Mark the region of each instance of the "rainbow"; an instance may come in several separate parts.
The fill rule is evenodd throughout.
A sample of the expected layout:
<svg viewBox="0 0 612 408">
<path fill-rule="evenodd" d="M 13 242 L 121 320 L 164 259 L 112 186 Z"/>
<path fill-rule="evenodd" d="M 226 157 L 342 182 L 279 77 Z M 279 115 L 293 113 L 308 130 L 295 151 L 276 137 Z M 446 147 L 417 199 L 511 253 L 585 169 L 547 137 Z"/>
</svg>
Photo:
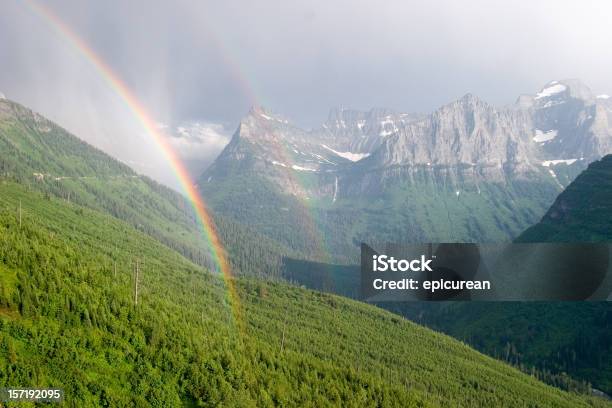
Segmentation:
<svg viewBox="0 0 612 408">
<path fill-rule="evenodd" d="M 33 0 L 24 2 L 38 15 L 51 26 L 60 37 L 64 39 L 96 69 L 101 76 L 122 99 L 146 132 L 153 140 L 170 164 L 174 171 L 177 178 L 192 204 L 198 220 L 202 227 L 206 239 L 212 250 L 213 261 L 223 277 L 226 286 L 234 320 L 240 329 L 244 330 L 240 301 L 226 252 L 221 242 L 214 223 L 206 206 L 187 170 L 173 149 L 155 121 L 134 94 L 115 72 L 98 54 L 55 14 L 49 9 Z"/>
</svg>

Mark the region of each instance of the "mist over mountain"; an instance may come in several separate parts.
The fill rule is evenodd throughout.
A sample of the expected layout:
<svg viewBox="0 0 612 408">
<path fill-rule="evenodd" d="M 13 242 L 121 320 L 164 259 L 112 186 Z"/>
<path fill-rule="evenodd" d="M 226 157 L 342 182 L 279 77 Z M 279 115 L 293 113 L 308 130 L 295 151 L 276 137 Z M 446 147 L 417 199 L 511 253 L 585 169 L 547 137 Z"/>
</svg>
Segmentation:
<svg viewBox="0 0 612 408">
<path fill-rule="evenodd" d="M 206 170 L 228 143 L 231 137 L 231 132 L 223 124 L 213 123 L 202 121 L 193 120 L 184 122 L 174 126 L 170 126 L 165 124 L 159 124 L 160 128 L 174 150 L 188 170 L 194 180 Z M 176 189 L 181 189 L 178 185 Z"/>
</svg>

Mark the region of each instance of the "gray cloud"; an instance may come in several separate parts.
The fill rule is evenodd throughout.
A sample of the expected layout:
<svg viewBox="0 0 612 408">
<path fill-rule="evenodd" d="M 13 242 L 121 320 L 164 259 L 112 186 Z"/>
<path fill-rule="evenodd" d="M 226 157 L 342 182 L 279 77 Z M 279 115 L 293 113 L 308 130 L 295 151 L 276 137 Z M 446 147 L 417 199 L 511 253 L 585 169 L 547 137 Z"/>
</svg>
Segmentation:
<svg viewBox="0 0 612 408">
<path fill-rule="evenodd" d="M 194 122 L 179 126 L 173 130 L 172 137 L 169 139 L 172 146 L 184 157 L 191 159 L 197 159 L 211 155 L 216 156 L 229 141 L 229 133 L 222 125 L 215 123 L 208 123 Z"/>
<path fill-rule="evenodd" d="M 300 2 L 283 0 L 235 1 L 92 1 L 49 0 L 43 3 L 90 45 L 125 81 L 157 121 L 177 126 L 186 122 L 222 123 L 233 129 L 252 103 L 260 103 L 297 121 L 301 125 L 314 126 L 324 119 L 330 106 L 342 105 L 366 109 L 373 106 L 384 106 L 404 111 L 427 112 L 469 91 L 497 104 L 512 103 L 520 93 L 532 93 L 552 78 L 579 77 L 598 92 L 612 94 L 612 27 L 609 23 L 612 3 L 604 0 L 580 2 L 551 0 L 535 1 L 381 1 L 317 0 Z M 170 171 L 162 154 L 146 135 L 132 113 L 87 60 L 23 1 L 10 0 L 3 2 L 0 17 L 0 91 L 54 119 L 83 138 L 128 162 L 141 163 L 137 169 L 165 181 Z M 219 138 L 200 142 L 197 151 L 209 160 L 219 151 Z"/>
</svg>

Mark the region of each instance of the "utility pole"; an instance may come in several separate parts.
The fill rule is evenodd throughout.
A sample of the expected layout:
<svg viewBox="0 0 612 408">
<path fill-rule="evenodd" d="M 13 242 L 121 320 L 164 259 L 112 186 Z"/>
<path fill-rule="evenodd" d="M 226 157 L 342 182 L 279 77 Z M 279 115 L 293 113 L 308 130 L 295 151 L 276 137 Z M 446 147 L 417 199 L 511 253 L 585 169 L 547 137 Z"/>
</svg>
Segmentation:
<svg viewBox="0 0 612 408">
<path fill-rule="evenodd" d="M 134 294 L 135 300 L 135 305 L 139 304 L 138 303 L 138 290 L 139 270 L 139 261 L 137 258 L 135 268 L 135 290 Z"/>
<path fill-rule="evenodd" d="M 286 320 L 286 318 L 284 321 L 283 328 L 281 344 L 281 349 L 280 347 L 281 354 L 283 351 L 285 338 Z"/>
</svg>

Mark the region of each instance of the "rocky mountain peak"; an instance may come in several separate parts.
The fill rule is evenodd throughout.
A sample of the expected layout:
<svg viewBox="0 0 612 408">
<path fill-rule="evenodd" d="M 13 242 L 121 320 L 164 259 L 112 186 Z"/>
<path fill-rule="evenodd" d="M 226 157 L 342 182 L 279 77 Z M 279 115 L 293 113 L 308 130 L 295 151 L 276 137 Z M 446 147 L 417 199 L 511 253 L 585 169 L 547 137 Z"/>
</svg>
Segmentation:
<svg viewBox="0 0 612 408">
<path fill-rule="evenodd" d="M 384 107 L 374 107 L 368 111 L 364 111 L 355 109 L 351 109 L 340 106 L 332 108 L 329 112 L 327 121 L 333 121 L 337 119 L 344 118 L 367 117 L 377 117 L 393 115 L 398 114 L 394 110 Z"/>
<path fill-rule="evenodd" d="M 564 79 L 562 80 L 554 80 L 549 82 L 542 87 L 534 94 L 530 95 L 526 94 L 520 95 L 516 102 L 515 106 L 526 109 L 533 108 L 539 109 L 548 108 L 563 104 L 571 100 L 580 103 L 592 104 L 596 101 L 602 100 L 596 97 L 588 86 L 578 79 Z"/>
<path fill-rule="evenodd" d="M 250 109 L 246 116 L 241 119 L 239 126 L 233 138 L 241 138 L 248 139 L 252 141 L 271 141 L 277 139 L 279 133 L 284 133 L 290 130 L 300 131 L 291 125 L 289 121 L 280 115 L 272 112 L 270 110 L 258 105 L 254 105 Z"/>
<path fill-rule="evenodd" d="M 282 124 L 287 124 L 290 122 L 288 120 L 280 115 L 275 113 L 270 110 L 260 105 L 253 105 L 250 109 L 248 113 L 242 121 L 243 122 L 253 121 L 258 122 L 272 124 L 270 123 L 276 122 Z"/>
<path fill-rule="evenodd" d="M 424 115 L 408 113 L 399 113 L 389 108 L 377 107 L 364 111 L 339 107 L 330 110 L 327 121 L 323 123 L 322 128 L 318 132 L 318 138 L 328 146 L 348 154 L 357 154 L 364 157 L 372 153 L 387 138 L 398 133 L 402 127 L 409 123 L 424 117 Z"/>
<path fill-rule="evenodd" d="M 450 115 L 453 116 L 458 115 L 473 114 L 477 112 L 483 112 L 487 111 L 491 112 L 496 110 L 494 107 L 471 93 L 467 93 L 462 97 L 441 107 L 432 114 L 433 118 Z"/>
<path fill-rule="evenodd" d="M 463 107 L 463 108 L 467 108 L 471 109 L 479 107 L 483 107 L 487 108 L 492 106 L 472 93 L 467 93 L 453 104 L 449 105 L 459 105 Z"/>
<path fill-rule="evenodd" d="M 567 91 L 570 97 L 577 99 L 587 100 L 591 100 L 595 97 L 592 91 L 588 86 L 578 79 L 565 79 L 558 82 L 567 87 Z"/>
<path fill-rule="evenodd" d="M 344 175 L 383 174 L 390 177 L 409 178 L 423 169 L 429 172 L 446 172 L 456 185 L 472 179 L 502 182 L 508 179 L 536 174 L 543 175 L 555 189 L 570 182 L 574 170 L 612 151 L 612 112 L 605 97 L 597 98 L 581 81 L 569 79 L 549 82 L 533 95 L 520 96 L 515 107 L 497 107 L 470 93 L 441 107 L 429 115 L 398 113 L 390 109 L 376 108 L 366 111 L 338 107 L 330 110 L 327 120 L 316 130 L 303 130 L 261 106 L 254 106 L 242 121 L 234 139 L 222 156 L 248 164 L 249 171 L 262 171 L 278 184 L 286 184 L 283 177 L 289 171 L 320 177 L 321 186 L 334 190 L 337 176 L 342 190 Z M 361 180 L 354 185 L 363 186 Z"/>
<path fill-rule="evenodd" d="M 430 120 L 444 127 L 450 126 L 448 130 L 452 132 L 455 127 L 463 129 L 469 134 L 479 125 L 484 125 L 491 122 L 498 113 L 496 108 L 469 92 L 461 98 L 455 101 L 441 107 L 430 116 Z"/>
<path fill-rule="evenodd" d="M 533 98 L 536 107 L 548 107 L 574 99 L 580 100 L 586 102 L 591 102 L 594 100 L 594 96 L 590 88 L 577 79 L 565 79 L 563 80 L 555 80 L 548 83 L 537 92 Z"/>
</svg>

